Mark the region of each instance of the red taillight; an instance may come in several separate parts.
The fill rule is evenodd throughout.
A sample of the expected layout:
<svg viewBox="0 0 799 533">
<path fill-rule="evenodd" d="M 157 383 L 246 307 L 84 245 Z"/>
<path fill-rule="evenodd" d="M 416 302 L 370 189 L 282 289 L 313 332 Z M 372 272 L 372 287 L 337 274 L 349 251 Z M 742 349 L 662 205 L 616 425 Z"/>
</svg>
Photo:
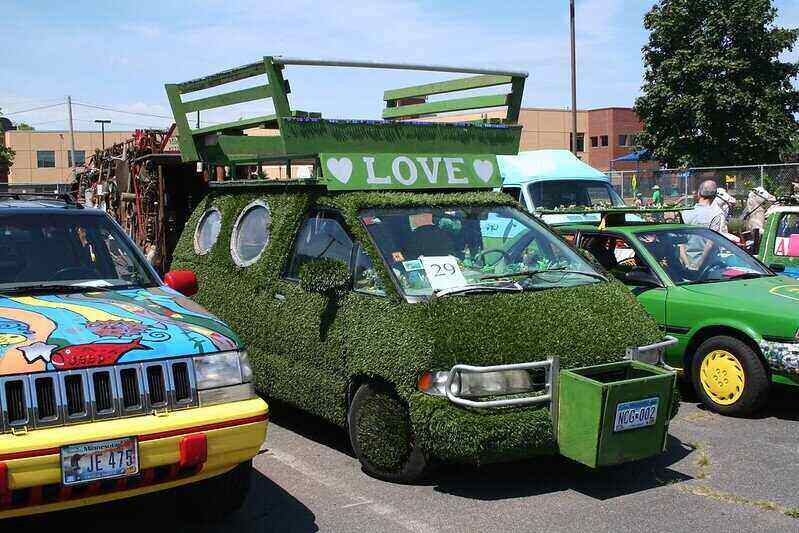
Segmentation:
<svg viewBox="0 0 799 533">
<path fill-rule="evenodd" d="M 10 500 L 11 497 L 10 482 L 8 474 L 8 467 L 6 463 L 0 463 L 0 504 L 7 504 Z"/>
<path fill-rule="evenodd" d="M 180 460 L 179 464 L 181 468 L 192 467 L 204 464 L 207 459 L 207 439 L 205 434 L 194 434 L 182 438 L 180 442 Z"/>
</svg>

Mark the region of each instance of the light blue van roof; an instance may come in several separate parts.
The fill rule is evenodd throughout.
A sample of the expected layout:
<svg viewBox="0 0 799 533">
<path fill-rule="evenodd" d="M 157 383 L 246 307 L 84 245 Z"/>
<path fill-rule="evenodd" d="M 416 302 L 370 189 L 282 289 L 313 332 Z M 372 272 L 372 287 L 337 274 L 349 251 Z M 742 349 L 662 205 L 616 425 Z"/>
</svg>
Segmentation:
<svg viewBox="0 0 799 533">
<path fill-rule="evenodd" d="M 503 178 L 503 184 L 519 184 L 546 179 L 587 179 L 609 181 L 608 176 L 578 159 L 574 154 L 567 150 L 545 149 L 547 150 L 522 151 L 516 156 L 501 155 L 497 156 L 500 172 Z"/>
</svg>

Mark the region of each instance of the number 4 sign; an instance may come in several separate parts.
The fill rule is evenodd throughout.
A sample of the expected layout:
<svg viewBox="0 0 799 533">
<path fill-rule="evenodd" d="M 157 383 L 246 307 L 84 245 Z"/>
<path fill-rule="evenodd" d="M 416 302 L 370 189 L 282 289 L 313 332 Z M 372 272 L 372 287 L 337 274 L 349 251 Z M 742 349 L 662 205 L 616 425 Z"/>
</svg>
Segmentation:
<svg viewBox="0 0 799 533">
<path fill-rule="evenodd" d="M 420 256 L 419 259 L 421 261 L 432 289 L 437 290 L 463 286 L 467 283 L 454 256 L 449 255 L 447 256 Z"/>
</svg>

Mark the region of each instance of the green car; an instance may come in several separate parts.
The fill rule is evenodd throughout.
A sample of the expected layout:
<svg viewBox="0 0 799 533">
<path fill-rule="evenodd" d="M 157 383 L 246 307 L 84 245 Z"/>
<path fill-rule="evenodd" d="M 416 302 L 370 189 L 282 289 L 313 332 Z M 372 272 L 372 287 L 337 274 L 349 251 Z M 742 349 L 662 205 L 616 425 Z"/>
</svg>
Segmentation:
<svg viewBox="0 0 799 533">
<path fill-rule="evenodd" d="M 565 238 L 592 256 L 610 273 L 629 287 L 641 303 L 667 333 L 677 338 L 679 342 L 666 350 L 665 361 L 691 380 L 698 395 L 709 408 L 722 414 L 743 415 L 754 411 L 764 405 L 772 382 L 799 385 L 799 281 L 778 275 L 730 241 L 709 229 L 682 224 L 679 215 L 675 224 L 664 221 L 675 210 L 630 216 L 629 210 L 604 210 L 602 221 L 596 224 L 561 225 L 556 228 Z"/>
<path fill-rule="evenodd" d="M 757 256 L 760 260 L 774 268 L 774 265 L 780 265 L 784 269 L 783 274 L 799 279 L 799 204 L 795 201 L 789 205 L 777 205 L 770 208 L 766 214 L 766 222 L 760 242 L 759 250 Z"/>
</svg>

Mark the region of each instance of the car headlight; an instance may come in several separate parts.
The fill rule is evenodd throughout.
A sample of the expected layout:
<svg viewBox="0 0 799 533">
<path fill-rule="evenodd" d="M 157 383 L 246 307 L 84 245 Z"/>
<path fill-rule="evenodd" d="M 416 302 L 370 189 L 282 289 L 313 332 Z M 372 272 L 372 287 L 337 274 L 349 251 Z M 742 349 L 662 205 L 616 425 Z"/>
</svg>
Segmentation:
<svg viewBox="0 0 799 533">
<path fill-rule="evenodd" d="M 207 355 L 197 356 L 193 358 L 198 395 L 201 406 L 242 400 L 255 397 L 255 391 L 252 382 L 252 372 L 246 351 L 230 351 Z"/>
<path fill-rule="evenodd" d="M 529 372 L 525 370 L 506 370 L 504 371 L 482 372 L 457 372 L 451 384 L 450 390 L 453 395 L 464 397 L 478 397 L 508 395 L 530 392 L 535 388 Z M 449 371 L 431 372 L 423 374 L 418 381 L 418 389 L 428 394 L 446 396 L 446 383 Z"/>
</svg>

